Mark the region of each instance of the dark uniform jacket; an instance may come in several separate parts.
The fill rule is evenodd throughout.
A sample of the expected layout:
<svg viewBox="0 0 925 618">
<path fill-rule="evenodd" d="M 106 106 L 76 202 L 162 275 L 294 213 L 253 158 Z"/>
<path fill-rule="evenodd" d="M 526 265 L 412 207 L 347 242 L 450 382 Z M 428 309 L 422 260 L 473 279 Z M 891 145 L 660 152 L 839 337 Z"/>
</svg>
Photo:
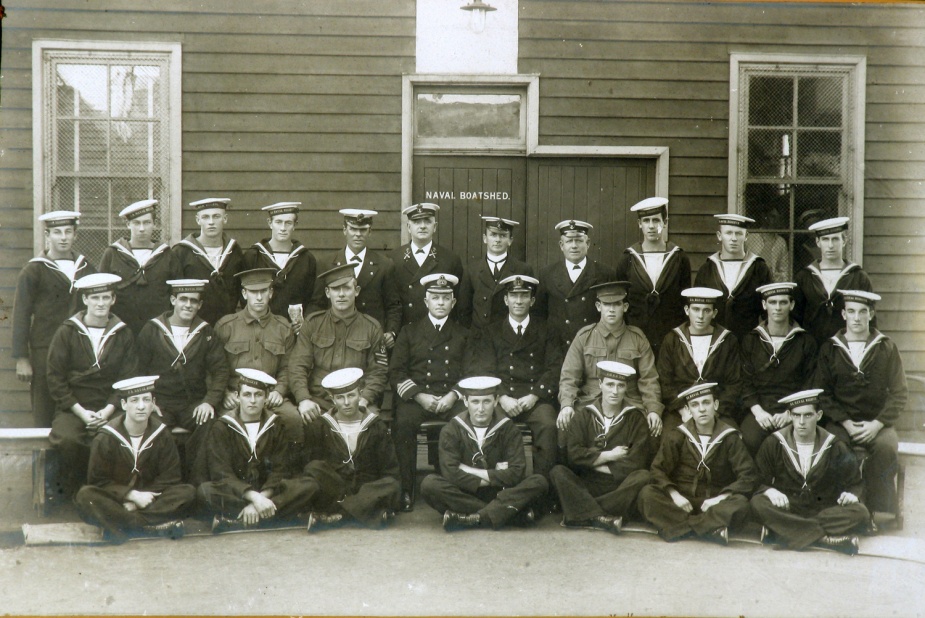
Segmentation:
<svg viewBox="0 0 925 618">
<path fill-rule="evenodd" d="M 219 410 L 230 373 L 223 345 L 210 325 L 196 316 L 189 329 L 190 337 L 182 352 L 178 351 L 173 342 L 169 320 L 171 312 L 167 312 L 147 322 L 136 340 L 136 348 L 138 356 L 138 370 L 141 375 L 160 375 L 154 386 L 154 394 L 159 405 L 172 405 L 181 410 L 205 402 Z"/>
<path fill-rule="evenodd" d="M 706 382 L 714 382 L 718 384 L 719 415 L 735 417 L 741 388 L 740 376 L 741 366 L 739 346 L 734 334 L 715 324 L 707 357 L 701 372 L 694 361 L 689 323 L 673 329 L 665 338 L 656 365 L 662 392 L 663 402 L 670 408 L 678 409 L 676 400 L 679 393 L 696 384 Z"/>
<path fill-rule="evenodd" d="M 289 305 L 301 305 L 305 314 L 309 312 L 311 299 L 316 280 L 317 269 L 316 258 L 304 245 L 297 241 L 293 241 L 286 267 L 280 270 L 273 258 L 273 253 L 270 247 L 270 238 L 265 238 L 244 252 L 244 270 L 259 268 L 273 268 L 278 270 L 272 285 L 273 295 L 270 301 L 271 312 L 289 319 L 288 309 Z"/>
<path fill-rule="evenodd" d="M 546 319 L 551 326 L 559 330 L 566 345 L 570 345 L 578 331 L 585 326 L 596 323 L 600 317 L 596 307 L 596 294 L 589 289 L 595 285 L 615 280 L 615 271 L 589 258 L 576 283 L 571 283 L 564 258 L 548 265 L 541 270 L 538 278 L 540 282 L 533 313 Z"/>
<path fill-rule="evenodd" d="M 856 366 L 851 358 L 844 330 L 824 343 L 820 348 L 813 385 L 824 390 L 820 397 L 820 406 L 826 418 L 832 422 L 880 420 L 887 428 L 893 426 L 905 409 L 907 398 L 907 386 L 901 358 L 894 342 L 875 329 L 871 330 L 860 367 Z"/>
<path fill-rule="evenodd" d="M 313 460 L 322 460 L 328 463 L 346 483 L 348 496 L 356 493 L 363 484 L 390 477 L 399 482 L 399 467 L 392 440 L 386 424 L 377 414 L 369 413 L 363 419 L 355 450 L 351 456 L 344 437 L 338 433 L 340 429 L 333 417 L 333 411 L 329 411 L 314 422 L 308 424 L 305 429 L 305 449 L 304 462 L 308 463 Z"/>
<path fill-rule="evenodd" d="M 175 254 L 180 264 L 183 278 L 201 279 L 209 281 L 202 294 L 203 303 L 198 316 L 214 326 L 222 317 L 234 312 L 241 298 L 239 278 L 234 276 L 244 269 L 244 259 L 242 250 L 234 239 L 224 239 L 224 247 L 220 264 L 218 269 L 213 268 L 201 243 L 191 234 L 174 246 L 172 250 Z"/>
<path fill-rule="evenodd" d="M 742 264 L 738 281 L 731 291 L 727 288 L 721 275 L 722 269 L 719 253 L 712 254 L 698 271 L 695 282 L 695 286 L 712 288 L 723 292 L 724 297 L 717 302 L 718 313 L 715 321 L 729 330 L 739 339 L 758 325 L 763 312 L 761 294 L 755 290 L 759 287 L 772 282 L 770 270 L 763 258 L 749 252 Z"/>
<path fill-rule="evenodd" d="M 841 313 L 844 308 L 844 299 L 837 290 L 860 290 L 872 292 L 873 287 L 867 274 L 858 264 L 846 263 L 839 277 L 832 296 L 827 292 L 822 277 L 818 261 L 806 266 L 797 273 L 794 280 L 796 284 L 794 317 L 815 339 L 820 347 L 826 340 L 835 335 L 846 325 Z M 872 327 L 877 324 L 872 321 Z"/>
<path fill-rule="evenodd" d="M 817 427 L 810 467 L 805 478 L 801 470 L 799 454 L 794 438 L 792 426 L 788 426 L 770 435 L 763 443 L 755 459 L 759 482 L 757 493 L 762 493 L 772 487 L 786 495 L 794 512 L 816 512 L 836 505 L 841 493 L 846 491 L 862 499 L 863 485 L 859 465 L 851 447 L 822 428 Z"/>
<path fill-rule="evenodd" d="M 685 322 L 684 301 L 680 291 L 691 287 L 691 265 L 686 253 L 674 243 L 668 241 L 661 274 L 656 282 L 651 281 L 645 266 L 642 244 L 637 243 L 626 249 L 617 265 L 616 280 L 628 281 L 630 285 L 626 300 L 630 303 L 626 316 L 627 323 L 641 329 L 653 348 L 657 348 L 671 329 Z"/>
<path fill-rule="evenodd" d="M 285 397 L 289 394 L 288 367 L 290 353 L 295 345 L 295 336 L 287 319 L 270 312 L 260 318 L 253 317 L 246 307 L 236 313 L 223 317 L 215 327 L 215 333 L 223 343 L 229 367 L 232 371 L 239 368 L 253 368 L 264 372 L 277 379 L 277 385 L 272 388 Z"/>
<path fill-rule="evenodd" d="M 357 310 L 375 319 L 380 325 L 384 333 L 390 332 L 397 334 L 402 324 L 402 300 L 395 279 L 394 266 L 390 258 L 381 253 L 367 248 L 365 258 L 357 280 L 360 290 L 356 298 L 356 306 Z M 328 309 L 331 305 L 324 292 L 325 288 L 323 281 L 317 281 L 310 308 L 311 312 Z M 327 257 L 323 262 L 322 270 L 326 271 L 346 263 L 345 250 L 341 249 Z"/>
<path fill-rule="evenodd" d="M 511 419 L 495 411 L 483 441 L 480 445 L 467 411 L 453 418 L 441 431 L 439 441 L 440 475 L 467 493 L 475 494 L 480 486 L 481 479 L 458 469 L 461 464 L 488 470 L 489 486 L 495 488 L 508 488 L 516 486 L 525 478 L 526 462 L 521 431 Z"/>
<path fill-rule="evenodd" d="M 276 490 L 284 479 L 291 477 L 290 444 L 282 424 L 276 415 L 264 412 L 260 420 L 260 427 L 255 448 L 251 448 L 246 429 L 235 411 L 223 415 L 212 424 L 205 446 L 206 459 L 209 480 L 215 483 L 224 483 L 236 497 L 242 498 L 248 490 L 259 491 Z"/>
<path fill-rule="evenodd" d="M 522 275 L 533 276 L 533 269 L 527 263 L 514 259 L 509 254 L 496 278 L 492 273 L 485 257 L 469 262 L 460 282 L 459 300 L 455 309 L 457 318 L 464 326 L 476 329 L 481 329 L 509 314 L 504 301 L 506 287 L 497 284 L 502 280 L 513 275 Z"/>
<path fill-rule="evenodd" d="M 619 446 L 627 446 L 628 452 L 624 458 L 601 465 L 607 468 L 614 479 L 624 480 L 631 472 L 647 469 L 649 429 L 645 411 L 633 406 L 626 406 L 615 418 L 605 432 L 606 418 L 603 414 L 601 400 L 598 400 L 577 410 L 569 425 L 566 436 L 569 466 L 580 476 L 592 477 L 598 474 L 607 474 L 595 466 L 594 462 L 603 451 L 609 451 Z"/>
<path fill-rule="evenodd" d="M 141 266 L 135 257 L 127 240 L 119 239 L 104 251 L 100 266 L 100 271 L 119 275 L 122 279 L 116 290 L 116 301 L 112 309 L 129 327 L 137 335 L 148 320 L 171 308 L 170 301 L 171 287 L 165 282 L 182 277 L 180 263 L 169 247 L 163 243 L 153 249 L 151 254 L 145 265 Z"/>
<path fill-rule="evenodd" d="M 178 451 L 172 436 L 166 426 L 153 416 L 149 420 L 136 456 L 133 451 L 130 437 L 124 425 L 125 414 L 120 414 L 113 419 L 99 431 L 92 444 L 88 472 L 88 484 L 102 489 L 114 500 L 126 502 L 129 491 L 159 492 L 169 487 L 181 484 L 181 465 Z"/>
<path fill-rule="evenodd" d="M 112 315 L 104 330 L 99 356 L 95 355 L 89 334 L 81 313 L 71 317 L 60 326 L 53 337 L 48 354 L 48 386 L 59 412 L 69 411 L 72 406 L 78 403 L 88 410 L 97 411 L 111 403 L 118 408 L 120 402 L 112 387 L 114 383 L 137 375 L 136 370 L 137 357 L 132 332 L 118 317 Z"/>
<path fill-rule="evenodd" d="M 719 420 L 715 421 L 713 432 L 707 445 L 702 447 L 693 419 L 667 432 L 652 465 L 652 483 L 664 491 L 674 488 L 689 500 L 699 502 L 723 493 L 741 494 L 746 498 L 750 497 L 757 483 L 757 475 L 754 465 L 738 432 Z"/>
<path fill-rule="evenodd" d="M 559 382 L 559 374 L 564 357 L 564 348 L 557 330 L 549 328 L 544 320 L 531 316 L 527 327 L 519 337 L 512 327 L 508 317 L 503 317 L 482 330 L 474 331 L 470 346 L 472 353 L 472 371 L 476 374 L 496 377 L 501 379 L 500 393 L 517 399 L 532 394 L 549 403 L 555 403 Z"/>
<path fill-rule="evenodd" d="M 73 314 L 83 309 L 80 291 L 73 289 L 73 282 L 81 277 L 98 272 L 82 255 L 72 254 L 77 269 L 73 281 L 59 269 L 56 263 L 44 254 L 30 260 L 19 274 L 13 307 L 12 357 L 17 358 L 28 358 L 30 350 L 47 348 L 58 327 Z"/>
<path fill-rule="evenodd" d="M 467 377 L 471 361 L 471 353 L 468 346 L 469 331 L 450 318 L 438 332 L 426 315 L 423 319 L 401 330 L 395 344 L 389 368 L 390 383 L 401 399 L 408 401 L 420 392 L 441 396 L 452 390 L 460 379 Z"/>
<path fill-rule="evenodd" d="M 779 399 L 809 387 L 815 368 L 817 348 L 814 338 L 796 323 L 791 322 L 790 330 L 781 344 L 780 349 L 775 353 L 767 325 L 763 323 L 745 335 L 741 343 L 741 397 L 744 410 L 750 410 L 753 405 L 760 405 L 767 412 L 775 414 L 785 411 L 786 407 L 778 403 Z"/>
<path fill-rule="evenodd" d="M 394 265 L 395 281 L 402 303 L 402 325 L 408 325 L 425 317 L 428 312 L 424 302 L 425 292 L 420 283 L 420 279 L 428 274 L 437 273 L 451 274 L 461 279 L 463 275 L 463 268 L 460 258 L 450 250 L 434 243 L 429 253 L 420 267 L 412 254 L 413 249 L 411 244 L 403 245 L 394 251 L 391 258 Z M 458 296 L 458 285 L 456 291 Z"/>
<path fill-rule="evenodd" d="M 348 318 L 339 318 L 330 310 L 314 312 L 307 317 L 299 334 L 288 364 L 289 385 L 296 402 L 312 400 L 327 407 L 333 403 L 327 392 L 321 385 L 322 380 L 331 372 L 350 367 L 362 368 L 364 372 L 361 396 L 372 404 L 379 405 L 388 382 L 388 361 L 381 328 L 377 321 L 358 311 Z"/>
</svg>

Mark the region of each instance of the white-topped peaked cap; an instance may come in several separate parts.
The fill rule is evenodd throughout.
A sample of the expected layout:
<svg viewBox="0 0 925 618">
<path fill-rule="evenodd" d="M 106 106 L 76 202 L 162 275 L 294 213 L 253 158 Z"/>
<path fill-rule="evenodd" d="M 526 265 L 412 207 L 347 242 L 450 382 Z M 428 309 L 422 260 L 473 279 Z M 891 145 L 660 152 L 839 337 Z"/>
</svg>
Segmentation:
<svg viewBox="0 0 925 618">
<path fill-rule="evenodd" d="M 437 212 L 440 210 L 440 206 L 433 203 L 419 203 L 407 207 L 402 210 L 402 214 L 406 216 L 410 220 L 432 217 L 436 217 Z"/>
<path fill-rule="evenodd" d="M 433 292 L 453 292 L 453 286 L 457 286 L 459 279 L 455 275 L 444 273 L 432 273 L 421 278 L 420 282 L 426 291 Z"/>
<path fill-rule="evenodd" d="M 598 369 L 599 378 L 610 378 L 626 382 L 625 381 L 637 373 L 634 368 L 626 364 L 614 361 L 608 361 L 606 360 L 595 363 Z"/>
<path fill-rule="evenodd" d="M 773 296 L 780 295 L 787 295 L 793 298 L 796 288 L 798 287 L 796 283 L 792 282 L 776 282 L 757 287 L 756 291 L 761 294 L 763 299 L 766 300 Z"/>
<path fill-rule="evenodd" d="M 693 287 L 682 290 L 681 294 L 686 300 L 686 304 L 690 304 L 694 303 L 715 305 L 718 299 L 724 296 L 722 292 L 713 288 L 701 287 Z"/>
<path fill-rule="evenodd" d="M 470 396 L 491 395 L 496 393 L 501 382 L 500 378 L 488 376 L 477 376 L 463 379 L 457 384 L 457 388 L 464 396 Z"/>
<path fill-rule="evenodd" d="M 703 382 L 705 383 L 696 384 L 678 394 L 678 399 L 687 401 L 689 402 L 700 397 L 710 394 L 714 394 L 714 389 L 719 385 L 714 382 Z"/>
<path fill-rule="evenodd" d="M 74 284 L 74 288 L 86 295 L 98 294 L 115 290 L 118 283 L 122 281 L 121 277 L 117 275 L 109 273 L 94 273 L 80 278 Z"/>
<path fill-rule="evenodd" d="M 77 226 L 81 213 L 76 211 L 62 210 L 58 210 L 42 214 L 37 218 L 47 227 Z"/>
<path fill-rule="evenodd" d="M 843 290 L 839 289 L 836 291 L 840 292 L 845 302 L 855 302 L 865 304 L 871 307 L 874 307 L 875 303 L 881 300 L 881 296 L 875 293 L 862 290 Z"/>
<path fill-rule="evenodd" d="M 276 385 L 277 381 L 270 375 L 260 370 L 248 368 L 239 368 L 235 370 L 240 377 L 240 382 L 259 389 L 267 390 L 271 387 Z"/>
<path fill-rule="evenodd" d="M 322 379 L 321 386 L 327 390 L 331 395 L 335 395 L 349 392 L 357 388 L 364 374 L 362 368 L 353 367 L 349 367 L 334 371 L 330 373 Z"/>
<path fill-rule="evenodd" d="M 517 274 L 506 277 L 499 282 L 499 285 L 506 286 L 508 292 L 513 291 L 534 291 L 538 288 L 539 282 L 536 278 L 526 275 Z"/>
<path fill-rule="evenodd" d="M 154 213 L 158 200 L 149 199 L 136 202 L 124 208 L 119 212 L 119 216 L 123 217 L 127 220 L 135 219 L 144 215 Z"/>
<path fill-rule="evenodd" d="M 174 294 L 199 292 L 201 293 L 209 282 L 208 280 L 196 279 L 175 279 L 165 281 L 171 288 L 171 293 Z"/>
<path fill-rule="evenodd" d="M 814 232 L 816 237 L 820 237 L 848 230 L 850 219 L 849 217 L 836 217 L 819 221 L 809 226 L 807 230 Z"/>
<path fill-rule="evenodd" d="M 649 197 L 637 203 L 630 208 L 630 212 L 636 212 L 639 218 L 653 215 L 661 211 L 663 215 L 667 216 L 667 205 L 669 201 L 667 198 L 659 197 Z"/>
<path fill-rule="evenodd" d="M 227 210 L 231 198 L 206 198 L 188 203 L 194 210 L 198 211 L 209 208 L 219 208 Z"/>
<path fill-rule="evenodd" d="M 114 383 L 112 387 L 122 398 L 126 398 L 137 395 L 154 391 L 154 383 L 161 376 L 155 375 L 149 376 L 140 376 L 131 378 Z"/>
<path fill-rule="evenodd" d="M 562 221 L 555 226 L 555 230 L 559 231 L 560 235 L 569 237 L 579 235 L 587 235 L 593 228 L 592 224 L 582 221 L 571 219 Z"/>
<path fill-rule="evenodd" d="M 509 219 L 492 216 L 481 216 L 481 219 L 487 228 L 496 229 L 500 231 L 512 232 L 515 227 L 520 225 L 519 222 Z"/>
<path fill-rule="evenodd" d="M 789 411 L 803 405 L 818 405 L 819 395 L 823 393 L 824 389 L 818 389 L 805 390 L 789 395 L 778 400 L 778 403 L 785 405 Z"/>
<path fill-rule="evenodd" d="M 377 210 L 346 208 L 338 211 L 344 216 L 344 222 L 349 224 L 354 227 L 359 228 L 367 228 L 371 227 L 373 218 L 379 214 Z"/>
</svg>

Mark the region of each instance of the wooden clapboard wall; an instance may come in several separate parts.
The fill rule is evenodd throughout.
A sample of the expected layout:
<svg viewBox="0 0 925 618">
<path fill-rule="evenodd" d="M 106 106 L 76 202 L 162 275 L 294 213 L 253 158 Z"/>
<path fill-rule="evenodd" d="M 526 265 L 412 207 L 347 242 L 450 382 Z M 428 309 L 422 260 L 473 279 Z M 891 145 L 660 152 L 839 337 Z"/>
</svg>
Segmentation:
<svg viewBox="0 0 925 618">
<path fill-rule="evenodd" d="M 540 144 L 550 145 L 670 146 L 670 230 L 673 239 L 690 252 L 695 270 L 716 247 L 712 214 L 727 210 L 729 82 L 729 52 L 799 53 L 867 56 L 864 265 L 882 298 L 879 326 L 900 345 L 907 371 L 925 371 L 925 150 L 925 6 L 908 4 L 809 4 L 649 1 L 532 0 L 521 3 L 519 70 L 523 73 L 540 73 Z"/>
</svg>

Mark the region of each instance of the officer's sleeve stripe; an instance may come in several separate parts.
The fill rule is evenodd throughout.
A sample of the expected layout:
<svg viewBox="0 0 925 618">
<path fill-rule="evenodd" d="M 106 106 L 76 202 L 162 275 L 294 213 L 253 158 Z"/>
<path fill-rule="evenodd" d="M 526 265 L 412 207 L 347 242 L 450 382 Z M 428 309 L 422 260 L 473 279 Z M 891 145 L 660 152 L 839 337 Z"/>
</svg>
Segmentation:
<svg viewBox="0 0 925 618">
<path fill-rule="evenodd" d="M 398 384 L 397 388 L 398 394 L 400 397 L 404 398 L 405 394 L 416 386 L 415 382 L 411 378 Z"/>
</svg>

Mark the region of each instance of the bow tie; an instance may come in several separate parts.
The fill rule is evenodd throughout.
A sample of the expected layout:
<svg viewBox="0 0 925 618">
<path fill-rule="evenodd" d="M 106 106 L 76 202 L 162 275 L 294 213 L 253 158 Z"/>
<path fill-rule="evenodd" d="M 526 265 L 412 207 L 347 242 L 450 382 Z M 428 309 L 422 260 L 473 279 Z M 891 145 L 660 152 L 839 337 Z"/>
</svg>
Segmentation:
<svg viewBox="0 0 925 618">
<path fill-rule="evenodd" d="M 351 259 L 352 262 L 358 262 L 358 263 L 362 262 L 361 258 L 357 255 L 354 255 Z"/>
<path fill-rule="evenodd" d="M 572 270 L 581 270 L 581 268 L 579 264 L 575 264 L 574 266 L 573 264 Z"/>
</svg>

